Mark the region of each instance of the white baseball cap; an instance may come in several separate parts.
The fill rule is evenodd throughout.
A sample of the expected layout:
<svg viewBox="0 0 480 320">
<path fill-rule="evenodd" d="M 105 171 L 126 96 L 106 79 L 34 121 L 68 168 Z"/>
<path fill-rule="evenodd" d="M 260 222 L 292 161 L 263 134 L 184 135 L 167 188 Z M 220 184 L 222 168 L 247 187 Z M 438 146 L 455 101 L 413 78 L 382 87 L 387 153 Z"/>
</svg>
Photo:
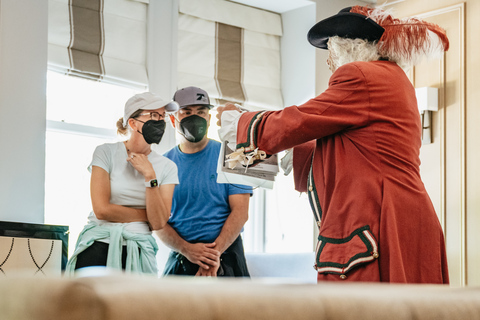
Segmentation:
<svg viewBox="0 0 480 320">
<path fill-rule="evenodd" d="M 172 101 L 168 101 L 163 99 L 159 96 L 151 92 L 146 92 L 137 94 L 132 97 L 128 99 L 125 105 L 123 121 L 123 125 L 126 126 L 131 115 L 140 109 L 145 110 L 153 110 L 164 107 L 167 112 L 176 112 L 179 108 L 178 102 Z"/>
</svg>

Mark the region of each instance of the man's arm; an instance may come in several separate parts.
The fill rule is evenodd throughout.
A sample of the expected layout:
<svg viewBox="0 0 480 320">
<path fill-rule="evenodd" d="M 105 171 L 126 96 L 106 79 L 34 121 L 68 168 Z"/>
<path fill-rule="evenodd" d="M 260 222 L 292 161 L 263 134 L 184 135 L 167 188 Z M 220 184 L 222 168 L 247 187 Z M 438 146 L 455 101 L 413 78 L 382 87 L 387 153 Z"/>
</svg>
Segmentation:
<svg viewBox="0 0 480 320">
<path fill-rule="evenodd" d="M 225 222 L 219 235 L 215 241 L 216 246 L 215 247 L 221 254 L 232 244 L 239 235 L 244 225 L 248 219 L 248 213 L 250 194 L 246 193 L 244 194 L 238 194 L 230 195 L 228 199 L 231 212 Z"/>
<path fill-rule="evenodd" d="M 216 243 L 190 243 L 186 241 L 168 224 L 163 229 L 155 231 L 158 237 L 169 247 L 173 250 L 178 252 L 185 256 L 189 261 L 207 270 L 211 267 L 218 269 L 220 253 L 216 248 L 215 250 Z"/>
<path fill-rule="evenodd" d="M 238 194 L 230 195 L 228 199 L 231 210 L 230 214 L 226 220 L 219 235 L 215 241 L 215 249 L 222 254 L 235 240 L 239 235 L 244 225 L 248 219 L 248 211 L 250 194 Z M 217 271 L 219 266 L 213 267 L 207 270 L 201 267 L 196 275 L 207 276 L 216 276 Z"/>
</svg>

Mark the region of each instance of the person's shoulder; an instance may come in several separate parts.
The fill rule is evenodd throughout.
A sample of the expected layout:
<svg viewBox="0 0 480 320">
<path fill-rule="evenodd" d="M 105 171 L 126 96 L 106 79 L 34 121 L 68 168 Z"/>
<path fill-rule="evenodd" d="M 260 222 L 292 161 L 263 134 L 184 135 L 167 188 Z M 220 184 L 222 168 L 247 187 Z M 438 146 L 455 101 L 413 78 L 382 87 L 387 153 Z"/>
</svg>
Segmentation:
<svg viewBox="0 0 480 320">
<path fill-rule="evenodd" d="M 205 149 L 216 152 L 219 152 L 221 148 L 221 143 L 218 141 L 211 139 L 209 139 L 209 141 Z"/>
<path fill-rule="evenodd" d="M 362 64 L 358 62 L 351 62 L 341 66 L 337 69 L 335 71 L 331 76 L 329 80 L 329 86 L 347 86 L 350 88 L 354 88 L 365 83 L 365 73 L 362 69 Z"/>
<path fill-rule="evenodd" d="M 368 69 L 373 66 L 373 62 L 358 61 L 353 62 L 347 63 L 341 66 L 334 72 L 332 76 L 344 74 L 349 74 L 351 75 L 361 71 L 362 70 Z"/>
<path fill-rule="evenodd" d="M 210 148 L 214 148 L 220 150 L 221 146 L 221 143 L 218 141 L 211 139 L 209 139 L 209 146 Z"/>
<path fill-rule="evenodd" d="M 346 72 L 352 72 L 352 69 L 355 69 L 363 73 L 374 72 L 387 69 L 392 70 L 404 71 L 394 62 L 382 60 L 376 60 L 374 61 L 358 61 L 349 63 L 342 66 L 337 71 Z"/>
<path fill-rule="evenodd" d="M 110 169 L 114 160 L 113 160 L 118 151 L 120 147 L 123 147 L 123 142 L 117 142 L 113 143 L 105 143 L 97 146 L 93 152 L 92 161 L 91 165 L 87 168 L 90 172 L 92 165 L 99 166 L 105 170 L 105 171 L 110 172 Z"/>
<path fill-rule="evenodd" d="M 114 142 L 112 143 L 105 143 L 97 146 L 96 149 L 96 150 L 106 152 L 112 152 L 118 149 L 122 142 Z"/>
<path fill-rule="evenodd" d="M 169 170 L 173 168 L 177 168 L 177 164 L 174 161 L 154 150 L 153 149 L 150 155 L 149 154 L 149 159 L 152 164 L 155 168 L 165 168 Z"/>
<path fill-rule="evenodd" d="M 177 145 L 175 146 L 169 150 L 164 153 L 163 156 L 169 159 L 171 159 L 174 155 L 178 154 L 178 147 Z"/>
<path fill-rule="evenodd" d="M 154 161 L 158 162 L 167 163 L 175 163 L 164 154 L 163 155 L 157 152 L 152 150 L 152 152 L 151 157 L 152 157 Z"/>
<path fill-rule="evenodd" d="M 215 155 L 216 157 L 220 153 L 221 147 L 221 143 L 215 140 L 209 139 L 209 142 L 206 148 L 208 154 L 212 156 Z"/>
<path fill-rule="evenodd" d="M 330 80 L 330 84 L 345 83 L 351 85 L 355 83 L 365 83 L 372 81 L 382 81 L 382 77 L 388 76 L 390 77 L 398 71 L 403 72 L 403 71 L 396 63 L 387 61 L 357 61 L 348 63 L 339 67 L 332 75 Z"/>
</svg>

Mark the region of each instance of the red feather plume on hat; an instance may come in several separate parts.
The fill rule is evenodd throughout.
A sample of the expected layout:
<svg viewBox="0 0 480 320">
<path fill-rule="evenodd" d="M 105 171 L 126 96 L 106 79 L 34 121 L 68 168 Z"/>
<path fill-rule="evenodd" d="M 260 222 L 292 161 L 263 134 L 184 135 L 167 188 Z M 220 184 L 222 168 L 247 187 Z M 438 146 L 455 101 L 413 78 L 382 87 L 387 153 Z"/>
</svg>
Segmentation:
<svg viewBox="0 0 480 320">
<path fill-rule="evenodd" d="M 353 6 L 350 12 L 364 15 L 370 18 L 385 29 L 383 34 L 377 44 L 378 50 L 381 56 L 405 65 L 414 65 L 420 62 L 423 57 L 429 58 L 441 55 L 445 51 L 449 49 L 449 42 L 445 30 L 433 23 L 430 23 L 417 18 L 396 19 L 384 10 L 372 8 L 364 6 Z"/>
</svg>

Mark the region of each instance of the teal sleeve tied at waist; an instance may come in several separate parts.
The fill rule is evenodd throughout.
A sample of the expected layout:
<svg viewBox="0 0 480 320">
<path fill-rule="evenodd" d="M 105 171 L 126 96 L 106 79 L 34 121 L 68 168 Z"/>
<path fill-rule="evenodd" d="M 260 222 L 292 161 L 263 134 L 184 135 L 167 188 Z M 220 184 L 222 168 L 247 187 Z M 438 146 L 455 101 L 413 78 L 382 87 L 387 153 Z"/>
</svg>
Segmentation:
<svg viewBox="0 0 480 320">
<path fill-rule="evenodd" d="M 80 234 L 76 244 L 75 251 L 66 266 L 65 275 L 73 275 L 78 254 L 93 244 L 97 240 L 109 238 L 109 246 L 107 260 L 107 268 L 122 270 L 122 252 L 123 240 L 125 240 L 127 249 L 127 257 L 126 261 L 125 272 L 130 273 L 138 273 L 157 274 L 158 270 L 156 260 L 156 254 L 158 251 L 158 246 L 155 240 L 151 234 L 142 234 L 125 231 L 123 225 L 113 226 L 100 226 L 92 224 L 87 224 Z"/>
</svg>

